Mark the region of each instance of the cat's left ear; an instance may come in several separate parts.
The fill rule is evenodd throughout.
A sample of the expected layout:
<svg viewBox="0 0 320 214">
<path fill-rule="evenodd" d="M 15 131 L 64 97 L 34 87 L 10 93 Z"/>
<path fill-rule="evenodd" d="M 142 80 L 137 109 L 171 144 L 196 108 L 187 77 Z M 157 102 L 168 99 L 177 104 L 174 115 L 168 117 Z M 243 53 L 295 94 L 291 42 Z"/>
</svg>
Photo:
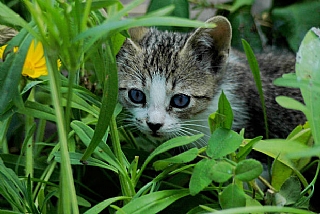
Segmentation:
<svg viewBox="0 0 320 214">
<path fill-rule="evenodd" d="M 226 59 L 229 53 L 230 48 L 231 44 L 232 31 L 230 23 L 225 17 L 221 16 L 216 16 L 206 21 L 206 23 L 212 23 L 217 26 L 213 28 L 198 28 L 189 38 L 184 46 L 184 50 L 188 52 L 192 51 L 201 57 L 201 55 L 211 55 L 215 57 Z"/>
<path fill-rule="evenodd" d="M 140 51 L 140 46 L 139 44 L 140 42 L 149 31 L 149 29 L 144 27 L 137 27 L 133 28 L 130 28 L 128 31 L 128 32 L 130 36 L 131 37 L 126 39 L 126 43 L 133 47 L 135 50 Z"/>
</svg>

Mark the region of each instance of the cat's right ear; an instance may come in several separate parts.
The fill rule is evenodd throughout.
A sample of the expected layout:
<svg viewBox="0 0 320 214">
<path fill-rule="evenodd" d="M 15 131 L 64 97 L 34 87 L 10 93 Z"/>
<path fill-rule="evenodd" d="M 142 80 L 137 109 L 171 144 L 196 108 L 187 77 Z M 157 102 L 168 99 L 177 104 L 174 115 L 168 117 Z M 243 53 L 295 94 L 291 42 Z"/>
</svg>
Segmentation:
<svg viewBox="0 0 320 214">
<path fill-rule="evenodd" d="M 221 63 L 225 63 L 228 56 L 231 44 L 232 31 L 231 26 L 229 22 L 225 17 L 220 16 L 216 16 L 206 21 L 206 23 L 212 23 L 217 26 L 213 28 L 198 28 L 194 33 L 190 35 L 183 49 L 184 53 L 192 52 L 196 54 L 198 59 L 203 59 L 204 56 L 206 61 L 212 61 L 213 66 L 220 65 Z"/>
<path fill-rule="evenodd" d="M 143 38 L 149 31 L 149 29 L 144 27 L 136 27 L 134 28 L 130 28 L 128 31 L 130 38 L 127 38 L 126 43 L 132 46 L 134 49 L 139 50 L 141 49 L 139 44 L 140 42 Z"/>
</svg>

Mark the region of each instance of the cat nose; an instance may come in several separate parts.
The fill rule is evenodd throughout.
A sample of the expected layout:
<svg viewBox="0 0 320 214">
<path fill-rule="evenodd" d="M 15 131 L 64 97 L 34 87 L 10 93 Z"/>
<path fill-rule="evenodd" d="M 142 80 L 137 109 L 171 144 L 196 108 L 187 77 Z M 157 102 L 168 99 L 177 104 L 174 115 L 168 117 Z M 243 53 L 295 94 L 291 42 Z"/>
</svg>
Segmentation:
<svg viewBox="0 0 320 214">
<path fill-rule="evenodd" d="M 158 123 L 153 123 L 147 122 L 147 124 L 152 131 L 155 132 L 159 130 L 163 125 L 164 124 Z"/>
</svg>

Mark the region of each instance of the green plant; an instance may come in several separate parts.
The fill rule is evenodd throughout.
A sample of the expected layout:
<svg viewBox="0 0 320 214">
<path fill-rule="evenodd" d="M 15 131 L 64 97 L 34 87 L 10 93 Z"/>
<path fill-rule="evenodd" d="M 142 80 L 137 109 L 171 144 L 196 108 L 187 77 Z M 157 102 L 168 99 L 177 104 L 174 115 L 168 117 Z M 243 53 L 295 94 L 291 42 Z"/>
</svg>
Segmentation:
<svg viewBox="0 0 320 214">
<path fill-rule="evenodd" d="M 174 156 L 169 153 L 172 149 L 185 146 L 200 139 L 202 135 L 178 137 L 163 143 L 150 153 L 139 150 L 135 147 L 135 139 L 130 131 L 122 127 L 116 122 L 122 107 L 117 104 L 117 73 L 115 56 L 127 35 L 126 29 L 137 26 L 165 26 L 174 24 L 180 27 L 213 27 L 200 22 L 165 16 L 176 11 L 172 5 L 161 9 L 156 6 L 146 15 L 141 17 L 121 19 L 131 10 L 144 1 L 136 0 L 124 7 L 119 1 L 76 1 L 72 2 L 35 0 L 23 2 L 31 16 L 30 22 L 25 21 L 4 4 L 0 3 L 0 23 L 21 28 L 19 34 L 10 41 L 5 49 L 3 60 L 0 64 L 0 143 L 0 192 L 0 207 L 10 213 L 97 213 L 102 212 L 133 213 L 199 213 L 203 212 L 228 213 L 266 213 L 270 212 L 311 213 L 307 209 L 319 169 L 318 159 L 310 163 L 310 157 L 318 154 L 318 136 L 314 135 L 316 146 L 310 149 L 309 145 L 312 140 L 311 133 L 315 133 L 319 124 L 312 115 L 316 113 L 313 100 L 306 91 L 306 106 L 295 104 L 299 109 L 307 113 L 309 124 L 297 128 L 284 140 L 262 140 L 262 136 L 252 139 L 243 139 L 245 129 L 238 133 L 232 131 L 233 114 L 230 105 L 223 92 L 220 97 L 218 110 L 209 116 L 209 124 L 212 134 L 207 148 L 192 148 Z M 42 43 L 48 75 L 33 79 L 21 75 L 32 40 Z M 253 149 L 274 159 L 270 183 L 260 176 L 264 167 L 259 161 L 247 158 Z M 309 184 L 300 170 L 316 163 L 318 166 L 315 177 Z M 49 136 L 45 136 L 46 126 L 50 121 L 56 125 L 57 132 Z M 95 90 L 91 91 L 81 85 L 86 77 L 89 83 L 96 83 Z M 292 76 L 285 76 L 288 86 L 297 86 L 297 79 Z M 262 186 L 255 183 L 259 178 L 269 190 L 265 199 Z M 309 59 L 309 53 L 300 52 L 303 59 Z M 254 64 L 254 57 L 250 50 L 249 61 Z M 311 75 L 313 83 L 317 83 L 317 75 Z M 62 68 L 58 69 L 57 60 L 62 61 Z M 18 149 L 18 154 L 13 154 L 12 149 Z M 22 137 L 15 140 L 7 140 L 15 137 Z M 22 135 L 19 127 L 25 130 Z M 317 84 L 313 84 L 317 93 Z M 234 12 L 238 9 L 235 3 Z M 256 64 L 256 72 L 260 72 Z M 251 47 L 246 45 L 247 51 Z M 14 47 L 19 47 L 17 52 Z"/>
</svg>

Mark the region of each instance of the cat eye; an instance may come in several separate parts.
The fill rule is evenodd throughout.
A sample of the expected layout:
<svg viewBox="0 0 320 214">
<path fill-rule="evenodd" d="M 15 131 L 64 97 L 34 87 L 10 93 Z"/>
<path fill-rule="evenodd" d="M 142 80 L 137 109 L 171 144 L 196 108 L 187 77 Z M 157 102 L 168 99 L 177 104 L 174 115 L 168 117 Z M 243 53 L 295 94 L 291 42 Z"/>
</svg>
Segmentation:
<svg viewBox="0 0 320 214">
<path fill-rule="evenodd" d="M 171 99 L 170 104 L 172 107 L 179 108 L 184 108 L 188 106 L 190 102 L 190 97 L 184 94 L 178 94 L 174 95 Z"/>
<path fill-rule="evenodd" d="M 144 93 L 140 90 L 136 89 L 132 89 L 128 92 L 128 96 L 130 100 L 134 103 L 138 104 L 142 104 L 146 103 L 146 97 Z"/>
</svg>

